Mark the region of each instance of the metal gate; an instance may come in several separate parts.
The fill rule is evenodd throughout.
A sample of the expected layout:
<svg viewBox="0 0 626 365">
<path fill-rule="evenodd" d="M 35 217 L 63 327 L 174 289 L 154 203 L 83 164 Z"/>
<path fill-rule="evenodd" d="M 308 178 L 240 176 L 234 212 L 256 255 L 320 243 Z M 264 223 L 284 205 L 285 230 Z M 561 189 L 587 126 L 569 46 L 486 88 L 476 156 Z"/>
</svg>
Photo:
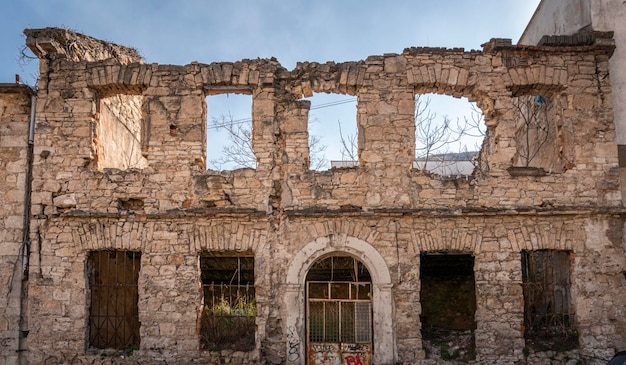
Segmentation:
<svg viewBox="0 0 626 365">
<path fill-rule="evenodd" d="M 371 281 L 369 273 L 362 263 L 348 256 L 332 256 L 322 260 L 314 265 L 307 276 L 307 351 L 308 365 L 370 365 L 372 356 L 372 324 Z"/>
<path fill-rule="evenodd" d="M 140 342 L 138 307 L 138 280 L 141 261 L 141 252 L 116 250 L 112 251 L 91 251 L 88 258 L 88 270 L 90 297 L 89 323 L 89 346 L 95 348 L 102 348 L 127 349 L 139 346 Z"/>
</svg>

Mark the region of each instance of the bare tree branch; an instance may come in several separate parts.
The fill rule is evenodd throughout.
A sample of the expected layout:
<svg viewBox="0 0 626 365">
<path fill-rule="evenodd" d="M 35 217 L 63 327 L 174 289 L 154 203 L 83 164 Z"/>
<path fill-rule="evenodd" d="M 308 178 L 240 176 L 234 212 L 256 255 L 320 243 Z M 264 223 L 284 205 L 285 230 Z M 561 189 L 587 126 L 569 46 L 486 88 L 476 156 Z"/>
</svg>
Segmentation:
<svg viewBox="0 0 626 365">
<path fill-rule="evenodd" d="M 354 161 L 358 161 L 357 150 L 357 131 L 355 130 L 351 133 L 344 136 L 341 123 L 338 119 L 339 135 L 340 135 L 341 151 L 341 156 L 342 160 Z"/>
<path fill-rule="evenodd" d="M 315 135 L 309 133 L 309 141 L 310 163 L 310 170 L 321 170 L 327 168 L 328 162 L 326 158 L 324 153 L 327 147 L 321 143 L 322 137 Z"/>
<path fill-rule="evenodd" d="M 552 133 L 547 119 L 547 111 L 549 107 L 549 100 L 540 96 L 522 96 L 515 99 L 513 104 L 519 115 L 518 130 L 516 134 L 517 146 L 517 152 L 523 166 L 528 168 L 533 161 L 542 150 L 542 149 L 552 137 Z"/>
<path fill-rule="evenodd" d="M 252 149 L 252 131 L 249 123 L 243 123 L 235 121 L 230 113 L 227 115 L 223 115 L 219 118 L 212 118 L 209 127 L 216 130 L 226 131 L 229 142 L 222 150 L 222 155 L 218 158 L 209 161 L 209 165 L 219 170 L 224 166 L 233 165 L 237 168 L 256 168 L 257 161 Z"/>
<path fill-rule="evenodd" d="M 233 166 L 236 168 L 257 168 L 257 161 L 252 148 L 252 135 L 251 122 L 234 120 L 230 113 L 227 115 L 223 115 L 219 118 L 213 118 L 209 125 L 209 129 L 220 130 L 225 131 L 228 139 L 228 144 L 222 148 L 222 153 L 220 157 L 209 161 L 209 165 L 214 168 L 220 170 L 224 167 Z M 321 143 L 321 137 L 309 133 L 310 169 L 317 170 L 324 168 L 328 163 L 324 156 L 324 152 L 327 147 Z"/>
<path fill-rule="evenodd" d="M 416 128 L 415 132 L 416 150 L 416 155 L 421 168 L 431 170 L 455 164 L 464 156 L 471 161 L 481 147 L 476 145 L 469 148 L 465 140 L 471 137 L 477 138 L 484 137 L 484 124 L 482 114 L 478 108 L 473 105 L 470 117 L 458 118 L 453 122 L 447 115 L 440 118 L 430 108 L 431 99 L 418 94 L 415 99 L 415 116 Z M 457 146 L 456 150 L 452 149 Z"/>
</svg>

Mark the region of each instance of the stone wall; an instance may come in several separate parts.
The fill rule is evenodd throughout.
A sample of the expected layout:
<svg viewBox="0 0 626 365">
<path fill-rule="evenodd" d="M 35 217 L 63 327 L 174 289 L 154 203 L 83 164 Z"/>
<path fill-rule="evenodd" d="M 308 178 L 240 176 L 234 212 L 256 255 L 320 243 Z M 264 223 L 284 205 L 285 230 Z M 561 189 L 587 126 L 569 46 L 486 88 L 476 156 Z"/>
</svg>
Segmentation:
<svg viewBox="0 0 626 365">
<path fill-rule="evenodd" d="M 36 123 L 28 303 L 28 358 L 31 363 L 70 362 L 158 363 L 162 362 L 305 363 L 304 277 L 317 258 L 345 252 L 366 264 L 373 281 L 374 364 L 428 364 L 423 351 L 420 316 L 420 252 L 454 252 L 474 255 L 476 295 L 475 364 L 525 362 L 521 250 L 557 249 L 572 252 L 571 289 L 580 347 L 566 356 L 598 365 L 626 342 L 623 218 L 608 73 L 609 47 L 598 45 L 575 47 L 524 47 L 493 39 L 480 50 L 416 48 L 354 62 L 301 63 L 289 72 L 274 59 L 177 66 L 150 64 L 116 58 L 70 60 L 62 47 L 43 52 L 30 46 L 41 59 Z M 202 251 L 253 252 L 257 308 L 255 350 L 249 352 L 201 351 L 198 330 L 201 307 L 199 256 Z M 414 169 L 414 96 L 431 92 L 469 98 L 482 109 L 488 129 L 481 155 L 483 163 L 470 179 L 448 179 Z M 89 348 L 86 325 L 90 307 L 84 263 L 91 251 L 110 249 L 140 251 L 139 294 L 140 348 L 132 352 L 103 352 Z M 358 97 L 359 166 L 319 172 L 309 170 L 307 122 L 310 104 L 300 99 L 315 92 L 334 92 Z M 229 171 L 206 171 L 206 95 L 233 92 L 252 94 L 253 148 L 259 167 Z M 118 94 L 141 96 L 140 147 L 145 163 L 140 169 L 97 168 L 99 100 Z M 515 164 L 518 152 L 516 98 L 535 94 L 558 101 L 554 114 L 563 130 L 551 148 L 560 155 L 530 168 Z M 55 44 L 55 32 L 39 30 L 39 43 Z"/>
<path fill-rule="evenodd" d="M 625 167 L 626 153 L 626 107 L 622 101 L 626 96 L 624 92 L 626 84 L 626 70 L 622 66 L 626 59 L 626 4 L 616 0 L 582 0 L 567 2 L 551 0 L 542 0 L 529 23 L 520 38 L 519 43 L 534 45 L 538 44 L 544 35 L 550 35 L 561 36 L 562 40 L 570 42 L 582 36 L 587 37 L 592 36 L 601 37 L 607 34 L 611 34 L 616 45 L 614 53 L 611 57 L 609 67 L 611 75 L 613 110 L 616 133 L 615 140 L 620 151 L 620 169 L 622 185 L 622 192 L 626 191 L 626 171 Z"/>
<path fill-rule="evenodd" d="M 17 84 L 0 84 L 0 271 L 0 364 L 15 364 L 18 354 L 20 331 L 20 321 L 22 301 L 22 280 L 24 276 L 25 263 L 23 254 L 24 250 L 24 215 L 27 214 L 25 202 L 27 179 L 28 135 L 32 90 L 26 86 Z"/>
</svg>

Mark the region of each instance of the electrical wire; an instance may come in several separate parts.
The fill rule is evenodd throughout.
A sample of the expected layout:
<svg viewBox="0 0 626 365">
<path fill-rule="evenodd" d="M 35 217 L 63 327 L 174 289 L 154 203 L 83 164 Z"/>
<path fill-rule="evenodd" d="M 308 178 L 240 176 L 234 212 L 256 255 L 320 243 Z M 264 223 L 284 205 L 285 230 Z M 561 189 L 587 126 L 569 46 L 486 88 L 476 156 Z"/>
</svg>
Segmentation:
<svg viewBox="0 0 626 365">
<path fill-rule="evenodd" d="M 219 123 L 213 123 L 207 127 L 207 130 L 223 128 L 223 127 L 242 124 L 247 123 L 253 120 L 250 118 L 241 118 L 243 119 L 238 119 L 227 122 Z M 311 107 L 310 110 L 314 110 L 326 108 L 340 105 L 354 102 L 358 99 L 354 98 L 339 100 L 330 102 L 317 105 Z"/>
</svg>

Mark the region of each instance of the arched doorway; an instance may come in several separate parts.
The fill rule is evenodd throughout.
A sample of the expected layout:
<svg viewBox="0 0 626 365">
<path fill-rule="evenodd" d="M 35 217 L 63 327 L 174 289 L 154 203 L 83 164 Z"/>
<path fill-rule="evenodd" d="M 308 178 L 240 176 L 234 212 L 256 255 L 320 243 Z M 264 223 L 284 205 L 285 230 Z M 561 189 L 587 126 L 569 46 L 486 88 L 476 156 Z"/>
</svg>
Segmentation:
<svg viewBox="0 0 626 365">
<path fill-rule="evenodd" d="M 311 241 L 299 250 L 291 260 L 288 267 L 284 285 L 284 295 L 281 304 L 281 314 L 284 318 L 285 348 L 288 365 L 302 365 L 308 362 L 306 350 L 307 333 L 306 328 L 306 278 L 312 266 L 319 261 L 331 256 L 348 255 L 363 263 L 370 273 L 372 286 L 372 336 L 372 364 L 391 364 L 396 362 L 395 351 L 395 335 L 393 329 L 394 319 L 392 315 L 393 305 L 391 290 L 393 286 L 387 264 L 381 254 L 370 244 L 358 238 L 343 234 L 330 234 Z"/>
<path fill-rule="evenodd" d="M 311 266 L 306 276 L 306 347 L 308 364 L 323 364 L 370 365 L 372 358 L 372 341 L 373 337 L 372 322 L 372 279 L 369 271 L 362 262 L 351 256 L 343 254 L 333 254 L 319 259 Z"/>
</svg>

